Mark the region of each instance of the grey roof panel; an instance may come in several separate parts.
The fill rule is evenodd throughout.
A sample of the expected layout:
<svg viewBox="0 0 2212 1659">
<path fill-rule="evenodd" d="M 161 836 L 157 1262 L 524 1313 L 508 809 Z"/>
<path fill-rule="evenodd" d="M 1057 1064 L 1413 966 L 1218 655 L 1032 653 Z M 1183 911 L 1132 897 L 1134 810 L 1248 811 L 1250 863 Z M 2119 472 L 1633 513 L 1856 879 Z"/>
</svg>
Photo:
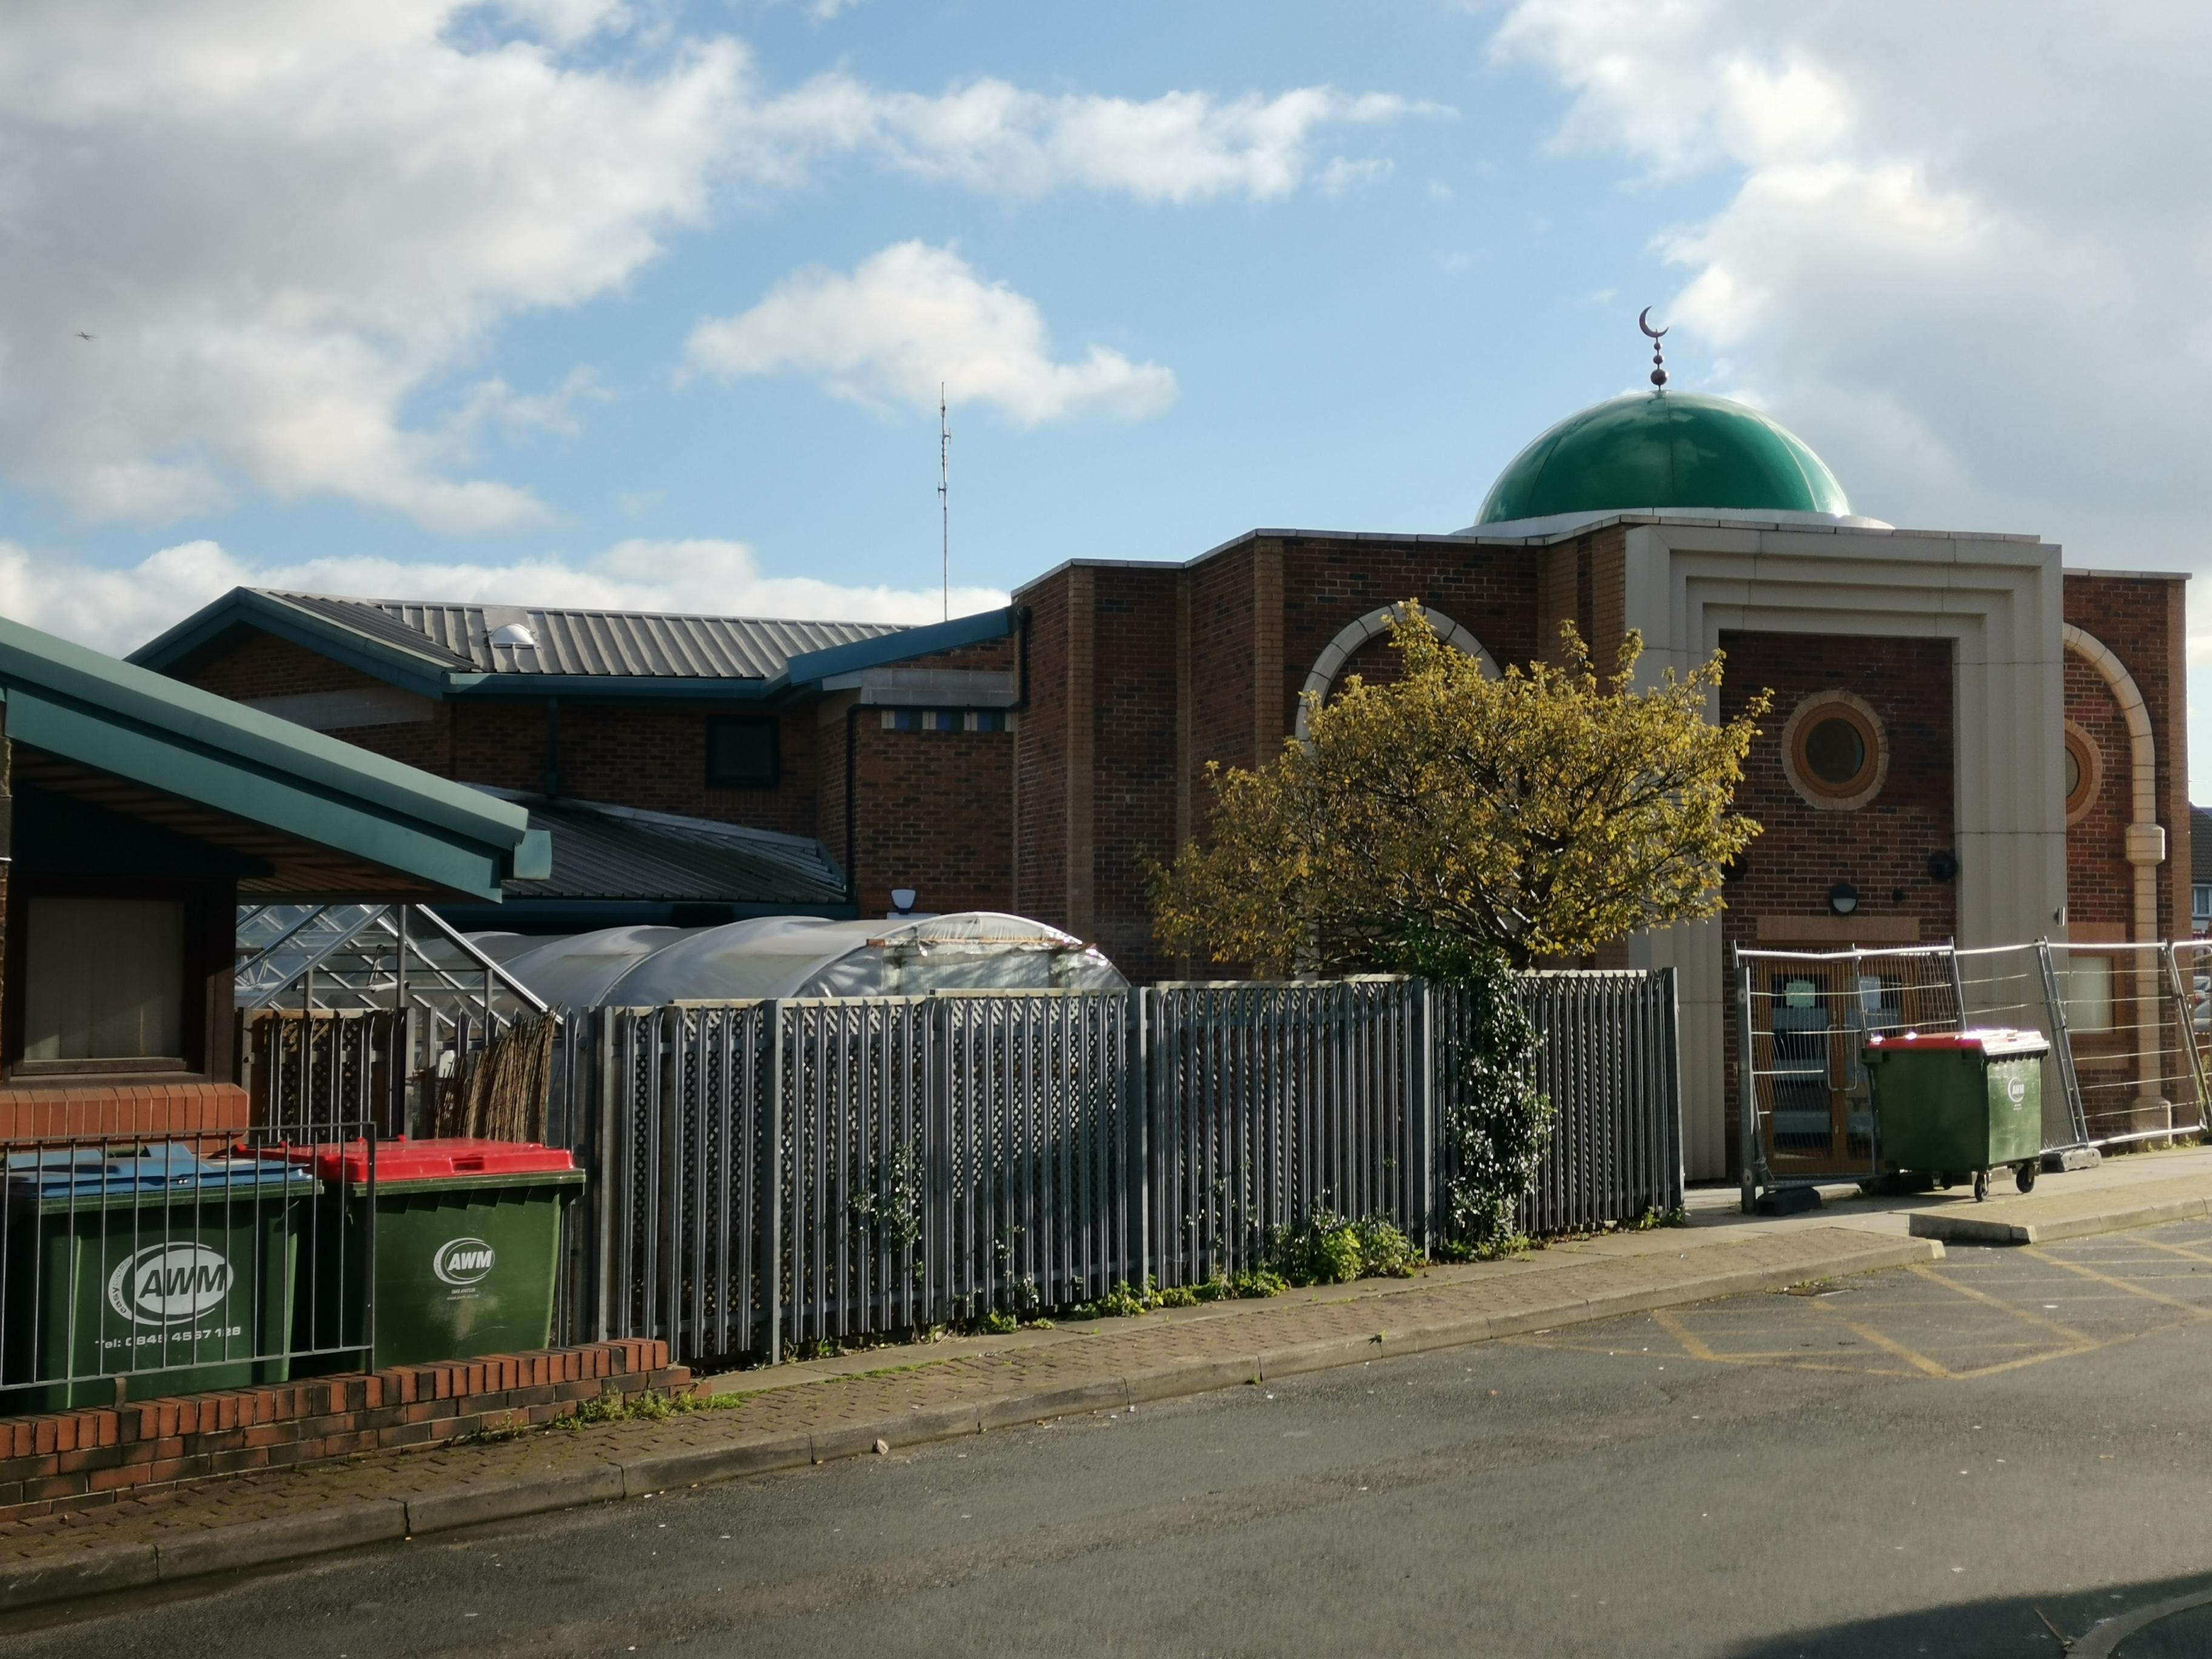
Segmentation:
<svg viewBox="0 0 2212 1659">
<path fill-rule="evenodd" d="M 551 676 L 767 680 L 781 673 L 791 657 L 903 631 L 891 624 L 696 616 L 681 614 L 361 599 L 263 590 L 269 597 L 463 672 Z M 535 649 L 490 644 L 491 632 L 512 621 L 526 623 L 538 641 Z"/>
<path fill-rule="evenodd" d="M 725 902 L 817 908 L 846 902 L 844 875 L 819 842 L 738 825 L 564 799 L 556 800 L 478 786 L 485 793 L 526 806 L 532 828 L 551 830 L 553 865 L 550 878 L 509 881 L 504 889 L 510 898 Z"/>
</svg>

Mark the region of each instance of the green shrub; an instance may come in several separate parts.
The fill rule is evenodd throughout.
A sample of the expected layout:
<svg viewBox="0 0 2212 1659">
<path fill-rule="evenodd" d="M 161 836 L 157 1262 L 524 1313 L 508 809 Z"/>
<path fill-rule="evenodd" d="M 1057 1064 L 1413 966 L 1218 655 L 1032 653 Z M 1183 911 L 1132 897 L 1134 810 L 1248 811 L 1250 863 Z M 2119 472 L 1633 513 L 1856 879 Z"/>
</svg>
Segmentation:
<svg viewBox="0 0 2212 1659">
<path fill-rule="evenodd" d="M 1249 1299 L 1269 1297 L 1281 1294 L 1291 1288 L 1290 1282 L 1280 1274 L 1265 1267 L 1248 1269 L 1237 1274 L 1226 1281 L 1229 1294 L 1237 1298 Z"/>
<path fill-rule="evenodd" d="M 1364 1277 L 1413 1277 L 1421 1264 L 1421 1256 L 1401 1230 L 1380 1217 L 1368 1217 L 1352 1224 Z"/>
</svg>

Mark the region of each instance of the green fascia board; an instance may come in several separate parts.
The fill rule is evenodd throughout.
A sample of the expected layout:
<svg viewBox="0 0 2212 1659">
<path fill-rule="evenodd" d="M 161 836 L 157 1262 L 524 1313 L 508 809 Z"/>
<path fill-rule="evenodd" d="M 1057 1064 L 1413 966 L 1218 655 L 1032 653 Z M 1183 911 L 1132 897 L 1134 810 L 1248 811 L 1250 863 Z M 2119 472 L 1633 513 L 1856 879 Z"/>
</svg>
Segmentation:
<svg viewBox="0 0 2212 1659">
<path fill-rule="evenodd" d="M 484 677 L 456 673 L 441 659 L 414 653 L 263 593 L 238 587 L 127 655 L 125 662 L 164 673 L 234 627 L 255 628 L 394 685 L 435 699 L 444 696 L 455 684 Z"/>
<path fill-rule="evenodd" d="M 811 684 L 831 677 L 896 664 L 964 646 L 1011 636 L 1018 624 L 1018 612 L 1014 607 L 1006 607 L 791 657 L 784 676 L 792 685 Z"/>
<path fill-rule="evenodd" d="M 9 693 L 10 736 L 75 760 L 462 890 L 494 892 L 524 846 L 530 828 L 526 809 L 131 665 L 0 617 L 0 684 Z"/>
<path fill-rule="evenodd" d="M 407 874 L 445 889 L 486 898 L 496 896 L 514 849 L 440 833 L 378 808 L 366 798 L 340 799 L 277 769 L 265 769 L 176 741 L 174 738 L 19 690 L 9 703 L 9 738 L 65 757 L 82 764 Z"/>
</svg>

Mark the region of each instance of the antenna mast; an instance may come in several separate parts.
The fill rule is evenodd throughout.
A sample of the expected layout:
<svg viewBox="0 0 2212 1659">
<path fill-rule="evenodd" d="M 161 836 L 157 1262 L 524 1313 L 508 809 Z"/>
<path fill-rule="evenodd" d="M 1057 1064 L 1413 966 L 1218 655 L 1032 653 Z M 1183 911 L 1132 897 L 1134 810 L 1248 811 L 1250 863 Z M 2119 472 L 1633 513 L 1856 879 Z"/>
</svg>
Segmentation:
<svg viewBox="0 0 2212 1659">
<path fill-rule="evenodd" d="M 940 482 L 938 491 L 940 497 L 942 580 L 943 587 L 943 619 L 949 621 L 949 449 L 950 439 L 948 410 L 945 397 L 945 384 L 940 382 Z"/>
</svg>

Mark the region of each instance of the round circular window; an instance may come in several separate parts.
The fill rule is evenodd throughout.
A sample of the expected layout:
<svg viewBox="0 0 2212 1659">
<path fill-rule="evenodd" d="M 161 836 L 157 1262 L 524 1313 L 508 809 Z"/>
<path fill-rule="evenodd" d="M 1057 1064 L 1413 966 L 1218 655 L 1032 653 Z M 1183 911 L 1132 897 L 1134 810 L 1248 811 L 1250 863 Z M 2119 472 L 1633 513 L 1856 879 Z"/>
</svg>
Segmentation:
<svg viewBox="0 0 2212 1659">
<path fill-rule="evenodd" d="M 2102 766 L 2101 752 L 2096 742 L 2084 728 L 2070 720 L 2064 722 L 2063 760 L 2065 819 L 2069 825 L 2081 820 L 2094 805 L 2101 783 Z"/>
<path fill-rule="evenodd" d="M 1785 725 L 1782 740 L 1785 769 L 1794 789 L 1810 805 L 1823 810 L 1850 810 L 1864 805 L 1878 793 L 1887 772 L 1887 755 L 1881 721 L 1866 702 L 1846 691 L 1831 690 L 1814 694 L 1800 702 Z"/>
</svg>

